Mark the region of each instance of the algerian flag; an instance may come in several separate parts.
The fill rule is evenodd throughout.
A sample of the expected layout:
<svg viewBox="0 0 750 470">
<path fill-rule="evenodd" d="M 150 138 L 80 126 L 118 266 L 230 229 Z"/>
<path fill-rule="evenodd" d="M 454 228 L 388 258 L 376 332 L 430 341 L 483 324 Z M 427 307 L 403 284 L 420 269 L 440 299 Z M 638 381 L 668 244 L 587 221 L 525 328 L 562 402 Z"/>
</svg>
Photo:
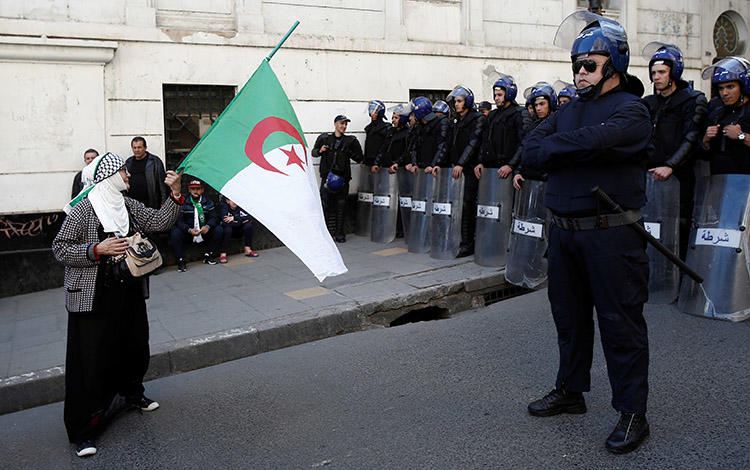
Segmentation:
<svg viewBox="0 0 750 470">
<path fill-rule="evenodd" d="M 289 101 L 266 58 L 260 66 L 178 168 L 189 174 L 201 179 L 250 213 L 277 236 L 311 271 L 321 281 L 327 277 L 342 274 L 347 271 L 339 252 L 326 228 L 314 170 L 299 122 Z"/>
</svg>

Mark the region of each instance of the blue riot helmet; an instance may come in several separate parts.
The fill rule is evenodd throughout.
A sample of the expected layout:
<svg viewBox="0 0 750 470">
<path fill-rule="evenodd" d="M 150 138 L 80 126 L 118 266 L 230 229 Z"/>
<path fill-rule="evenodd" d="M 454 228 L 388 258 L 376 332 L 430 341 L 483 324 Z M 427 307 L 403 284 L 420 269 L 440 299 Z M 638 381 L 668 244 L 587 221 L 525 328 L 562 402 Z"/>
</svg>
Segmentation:
<svg viewBox="0 0 750 470">
<path fill-rule="evenodd" d="M 711 79 L 712 86 L 732 81 L 739 81 L 742 94 L 750 96 L 750 63 L 746 58 L 735 56 L 729 56 L 702 70 L 702 78 L 705 80 Z"/>
<path fill-rule="evenodd" d="M 385 115 L 385 109 L 386 109 L 385 105 L 382 101 L 378 100 L 371 100 L 368 105 L 368 115 L 372 115 L 376 111 L 378 111 L 378 118 L 382 119 Z"/>
<path fill-rule="evenodd" d="M 336 174 L 331 171 L 328 174 L 325 184 L 326 189 L 335 192 L 342 188 L 346 180 L 341 176 Z"/>
<path fill-rule="evenodd" d="M 403 126 L 408 122 L 408 115 L 412 113 L 410 106 L 407 104 L 398 104 L 388 109 L 392 112 L 392 114 L 399 117 L 398 127 Z"/>
<path fill-rule="evenodd" d="M 472 91 L 467 87 L 459 85 L 454 88 L 452 92 L 447 96 L 446 101 L 450 103 L 454 101 L 456 97 L 463 97 L 465 100 L 467 110 L 468 109 L 472 109 L 474 105 L 474 96 Z"/>
<path fill-rule="evenodd" d="M 426 116 L 433 111 L 433 107 L 431 102 L 426 98 L 421 96 L 415 98 L 410 101 L 409 105 L 410 113 L 414 113 L 415 117 L 419 120 L 423 119 Z"/>
<path fill-rule="evenodd" d="M 517 95 L 517 86 L 513 77 L 509 75 L 500 74 L 500 76 L 493 85 L 493 90 L 499 88 L 503 89 L 506 93 L 505 100 L 510 102 L 514 101 Z"/>
<path fill-rule="evenodd" d="M 569 83 L 559 80 L 558 80 L 553 84 L 553 88 L 555 91 L 559 102 L 561 97 L 567 97 L 572 100 L 577 96 L 576 90 L 575 86 Z"/>
<path fill-rule="evenodd" d="M 646 45 L 643 50 L 643 57 L 649 60 L 649 76 L 651 76 L 651 67 L 654 65 L 663 64 L 670 67 L 670 78 L 673 80 L 680 80 L 684 69 L 684 62 L 681 50 L 675 45 L 655 41 Z"/>
<path fill-rule="evenodd" d="M 529 103 L 534 103 L 538 97 L 543 97 L 547 99 L 550 105 L 550 112 L 557 110 L 557 97 L 553 87 L 546 82 L 539 82 L 523 91 L 528 104 Z"/>
<path fill-rule="evenodd" d="M 627 73 L 630 55 L 625 29 L 616 21 L 581 9 L 573 13 L 564 19 L 558 28 L 553 42 L 556 46 L 570 50 L 571 61 L 573 62 L 574 76 L 582 66 L 592 73 L 597 68 L 595 63 L 590 71 L 589 67 L 593 65 L 585 60 L 578 60 L 579 55 L 590 54 L 600 54 L 608 56 L 609 60 L 602 66 L 602 78 L 597 84 L 588 86 L 577 90 L 579 96 L 583 99 L 592 99 L 598 96 L 605 81 L 617 73 L 621 73 L 623 89 L 640 97 L 643 93 L 643 85 L 637 78 Z"/>
<path fill-rule="evenodd" d="M 449 116 L 450 112 L 450 108 L 446 102 L 442 100 L 437 100 L 433 105 L 433 111 L 442 113 L 446 116 Z"/>
</svg>

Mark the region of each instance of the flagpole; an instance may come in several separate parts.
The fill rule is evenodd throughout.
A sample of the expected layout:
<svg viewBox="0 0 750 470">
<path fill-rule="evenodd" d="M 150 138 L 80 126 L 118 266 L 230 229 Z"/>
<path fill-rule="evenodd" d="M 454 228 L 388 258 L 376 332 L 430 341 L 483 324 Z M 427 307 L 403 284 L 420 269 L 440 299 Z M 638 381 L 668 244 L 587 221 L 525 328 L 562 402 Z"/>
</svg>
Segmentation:
<svg viewBox="0 0 750 470">
<path fill-rule="evenodd" d="M 272 51 L 266 58 L 266 60 L 270 62 L 270 61 L 274 55 L 283 44 L 288 38 L 300 23 L 301 22 L 297 21 L 294 24 L 285 35 Z"/>
</svg>

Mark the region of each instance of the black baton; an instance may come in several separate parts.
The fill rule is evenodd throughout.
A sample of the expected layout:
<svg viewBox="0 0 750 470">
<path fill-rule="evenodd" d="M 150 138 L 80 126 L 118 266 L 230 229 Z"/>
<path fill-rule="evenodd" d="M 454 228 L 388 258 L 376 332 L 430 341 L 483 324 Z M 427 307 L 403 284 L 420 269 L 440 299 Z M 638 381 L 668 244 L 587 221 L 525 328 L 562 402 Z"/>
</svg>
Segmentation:
<svg viewBox="0 0 750 470">
<path fill-rule="evenodd" d="M 682 271 L 693 279 L 697 284 L 702 284 L 703 278 L 699 275 L 687 265 L 678 257 L 655 238 L 642 226 L 636 222 L 629 224 L 634 230 L 666 257 Z M 592 188 L 591 192 L 595 194 L 598 199 L 603 202 L 612 210 L 618 213 L 624 213 L 623 209 L 600 188 L 597 186 Z"/>
</svg>

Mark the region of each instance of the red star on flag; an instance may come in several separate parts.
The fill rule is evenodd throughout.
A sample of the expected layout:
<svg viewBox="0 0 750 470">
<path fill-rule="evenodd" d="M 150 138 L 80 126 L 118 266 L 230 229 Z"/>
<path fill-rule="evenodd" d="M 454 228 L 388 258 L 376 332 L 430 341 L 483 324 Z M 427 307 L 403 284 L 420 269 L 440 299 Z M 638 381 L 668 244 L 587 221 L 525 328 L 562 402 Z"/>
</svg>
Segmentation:
<svg viewBox="0 0 750 470">
<path fill-rule="evenodd" d="M 297 154 L 294 146 L 289 150 L 280 149 L 288 158 L 287 166 L 291 165 L 296 164 L 304 171 L 305 171 L 304 163 Z"/>
</svg>

